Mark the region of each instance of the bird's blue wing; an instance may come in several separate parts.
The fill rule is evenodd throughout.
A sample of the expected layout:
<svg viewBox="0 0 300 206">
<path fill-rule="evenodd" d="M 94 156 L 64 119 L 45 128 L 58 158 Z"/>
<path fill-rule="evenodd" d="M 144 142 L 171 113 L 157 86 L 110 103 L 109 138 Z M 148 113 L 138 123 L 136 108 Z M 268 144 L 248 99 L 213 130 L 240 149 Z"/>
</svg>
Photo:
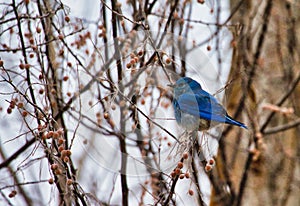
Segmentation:
<svg viewBox="0 0 300 206">
<path fill-rule="evenodd" d="M 215 98 L 211 98 L 211 95 L 206 95 L 196 94 L 186 93 L 188 94 L 183 94 L 178 97 L 177 102 L 179 107 L 182 112 L 185 112 L 203 119 L 219 122 L 226 122 L 226 112 L 224 108 L 217 102 Z"/>
<path fill-rule="evenodd" d="M 239 126 L 247 129 L 247 128 L 244 124 L 233 119 L 229 116 L 228 115 L 226 111 L 221 104 L 219 104 L 215 98 L 211 95 L 204 91 L 204 93 L 193 94 L 189 93 L 184 94 L 180 95 L 177 99 L 177 108 L 181 111 L 198 117 L 204 119 L 217 122 L 230 124 Z"/>
</svg>

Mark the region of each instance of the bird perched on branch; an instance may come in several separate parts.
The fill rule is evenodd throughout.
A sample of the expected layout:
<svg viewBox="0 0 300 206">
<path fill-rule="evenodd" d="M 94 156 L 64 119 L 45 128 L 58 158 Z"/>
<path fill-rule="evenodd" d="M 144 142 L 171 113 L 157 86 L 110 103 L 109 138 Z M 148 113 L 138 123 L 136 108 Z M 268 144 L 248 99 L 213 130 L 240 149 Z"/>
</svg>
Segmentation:
<svg viewBox="0 0 300 206">
<path fill-rule="evenodd" d="M 229 116 L 223 106 L 218 102 L 216 98 L 204 90 L 198 82 L 188 77 L 184 77 L 177 80 L 175 84 L 167 85 L 173 88 L 174 97 L 173 100 L 173 104 L 175 115 L 176 120 L 178 124 L 185 128 L 189 131 L 194 130 L 208 130 L 212 126 L 214 126 L 220 123 L 224 123 L 238 126 L 247 129 L 246 125 L 233 119 L 233 118 Z"/>
</svg>

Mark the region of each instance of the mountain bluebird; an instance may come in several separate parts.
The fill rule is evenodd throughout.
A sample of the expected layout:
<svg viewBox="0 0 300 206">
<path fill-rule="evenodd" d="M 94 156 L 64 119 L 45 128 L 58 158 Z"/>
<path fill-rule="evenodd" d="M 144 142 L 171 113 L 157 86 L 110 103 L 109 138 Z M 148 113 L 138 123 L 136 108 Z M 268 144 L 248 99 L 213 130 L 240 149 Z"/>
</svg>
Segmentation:
<svg viewBox="0 0 300 206">
<path fill-rule="evenodd" d="M 220 123 L 224 123 L 238 126 L 247 129 L 247 127 L 242 123 L 235 120 L 227 114 L 226 110 L 223 107 L 217 100 L 216 98 L 204 90 L 198 82 L 188 77 L 183 77 L 176 81 L 175 85 L 168 85 L 174 88 L 174 92 L 173 105 L 177 123 L 189 131 L 194 130 L 208 130 L 212 126 L 214 126 Z"/>
</svg>

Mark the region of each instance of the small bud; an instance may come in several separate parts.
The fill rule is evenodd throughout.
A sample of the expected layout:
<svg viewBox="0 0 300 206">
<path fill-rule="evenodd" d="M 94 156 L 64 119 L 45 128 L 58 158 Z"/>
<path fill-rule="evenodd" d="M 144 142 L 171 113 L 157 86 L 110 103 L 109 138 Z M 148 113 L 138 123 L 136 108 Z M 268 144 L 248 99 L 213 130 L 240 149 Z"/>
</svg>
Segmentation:
<svg viewBox="0 0 300 206">
<path fill-rule="evenodd" d="M 144 51 L 143 50 L 139 50 L 141 51 L 138 51 L 138 56 L 141 57 L 144 55 Z"/>
<path fill-rule="evenodd" d="M 58 132 L 56 130 L 53 134 L 53 138 L 56 139 L 58 139 L 59 135 L 60 136 Z"/>
<path fill-rule="evenodd" d="M 127 63 L 126 66 L 127 69 L 131 68 L 132 64 L 131 63 Z"/>
<path fill-rule="evenodd" d="M 12 109 L 10 108 L 11 107 L 7 108 L 7 113 L 10 114 L 12 113 Z"/>
<path fill-rule="evenodd" d="M 29 69 L 30 68 L 30 64 L 25 64 L 24 67 L 25 69 Z"/>
<path fill-rule="evenodd" d="M 50 92 L 51 92 L 51 94 L 55 95 L 56 93 L 56 91 L 53 87 Z"/>
<path fill-rule="evenodd" d="M 69 162 L 69 157 L 65 156 L 63 159 L 64 162 L 67 163 Z"/>
<path fill-rule="evenodd" d="M 18 108 L 20 109 L 24 107 L 24 103 L 23 102 L 19 102 L 17 105 Z"/>
<path fill-rule="evenodd" d="M 25 117 L 29 114 L 28 113 L 27 111 L 22 111 L 22 116 Z"/>
<path fill-rule="evenodd" d="M 62 49 L 60 49 L 58 53 L 60 55 L 58 56 L 63 56 L 64 54 L 64 50 Z"/>
<path fill-rule="evenodd" d="M 184 152 L 183 155 L 183 159 L 188 159 L 189 155 L 187 152 Z"/>
<path fill-rule="evenodd" d="M 63 135 L 64 131 L 62 128 L 61 128 L 56 131 L 60 134 L 58 135 Z"/>
<path fill-rule="evenodd" d="M 55 163 L 50 166 L 51 170 L 55 170 L 58 169 L 58 165 Z"/>
<path fill-rule="evenodd" d="M 132 52 L 130 55 L 131 58 L 134 58 L 135 56 L 134 52 L 133 54 Z"/>
<path fill-rule="evenodd" d="M 178 13 L 176 11 L 173 13 L 173 17 L 174 19 L 178 18 Z"/>
<path fill-rule="evenodd" d="M 33 51 L 37 51 L 37 48 L 39 48 L 35 45 L 31 45 L 31 47 Z"/>
<path fill-rule="evenodd" d="M 34 44 L 34 39 L 31 37 L 29 40 L 30 45 L 31 44 Z"/>
<path fill-rule="evenodd" d="M 54 183 L 54 179 L 52 178 L 51 177 L 48 181 L 49 184 L 53 184 Z"/>
<path fill-rule="evenodd" d="M 53 131 L 49 131 L 47 134 L 47 138 L 51 138 L 52 137 L 54 132 Z"/>
<path fill-rule="evenodd" d="M 66 150 L 66 154 L 67 156 L 71 156 L 72 153 L 71 150 Z"/>
<path fill-rule="evenodd" d="M 214 165 L 215 164 L 215 160 L 214 159 L 211 159 L 207 162 L 211 165 Z"/>
<path fill-rule="evenodd" d="M 63 81 L 66 81 L 70 78 L 68 76 L 64 76 L 63 79 Z"/>
<path fill-rule="evenodd" d="M 69 16 L 65 16 L 65 18 L 64 18 L 66 22 L 69 22 L 70 21 L 70 17 Z"/>
<path fill-rule="evenodd" d="M 175 174 L 178 175 L 180 175 L 181 171 L 179 168 L 176 168 L 175 170 Z"/>
<path fill-rule="evenodd" d="M 8 106 L 12 109 L 16 108 L 15 107 L 15 103 L 16 104 L 15 100 L 13 100 L 10 102 L 10 106 Z"/>
<path fill-rule="evenodd" d="M 183 167 L 183 163 L 182 162 L 178 162 L 177 167 L 177 168 L 182 169 Z"/>
<path fill-rule="evenodd" d="M 18 193 L 16 192 L 18 191 L 14 190 L 10 192 L 12 193 L 9 194 L 9 198 L 11 198 L 16 197 L 14 196 Z"/>
<path fill-rule="evenodd" d="M 41 33 L 41 28 L 40 27 L 36 27 L 36 31 L 37 33 Z"/>
<path fill-rule="evenodd" d="M 43 94 L 44 93 L 44 89 L 42 87 L 39 91 L 39 94 Z"/>
<path fill-rule="evenodd" d="M 127 103 L 123 100 L 122 99 L 119 103 L 120 108 L 121 107 L 124 107 L 126 104 Z"/>
<path fill-rule="evenodd" d="M 58 37 L 60 40 L 63 40 L 64 36 L 63 34 L 59 34 Z"/>
<path fill-rule="evenodd" d="M 109 114 L 108 113 L 104 113 L 104 119 L 108 119 L 109 118 Z"/>
<path fill-rule="evenodd" d="M 25 67 L 26 66 L 22 63 L 21 64 L 20 62 L 19 67 L 22 71 Z"/>
<path fill-rule="evenodd" d="M 168 66 L 171 62 L 171 59 L 170 58 L 166 58 L 165 62 Z"/>
<path fill-rule="evenodd" d="M 59 146 L 58 151 L 61 152 L 65 149 L 64 148 L 61 144 L 61 146 Z"/>
<path fill-rule="evenodd" d="M 170 175 L 171 175 L 171 176 L 173 179 L 176 175 L 174 171 L 172 171 Z"/>
<path fill-rule="evenodd" d="M 134 65 L 136 63 L 135 60 L 136 59 L 131 59 L 130 62 L 131 65 Z"/>
<path fill-rule="evenodd" d="M 71 185 L 73 182 L 71 179 L 67 179 L 67 183 L 66 181 L 67 185 Z"/>
<path fill-rule="evenodd" d="M 231 46 L 232 48 L 236 48 L 237 46 L 237 41 L 236 40 L 232 40 L 231 42 Z"/>
<path fill-rule="evenodd" d="M 212 166 L 210 165 L 206 165 L 205 167 L 205 171 L 208 172 L 212 170 Z"/>
<path fill-rule="evenodd" d="M 58 145 L 62 145 L 64 143 L 64 139 L 63 138 L 59 138 L 58 141 Z"/>
<path fill-rule="evenodd" d="M 188 180 L 190 178 L 190 174 L 187 172 L 186 171 L 185 176 Z"/>
<path fill-rule="evenodd" d="M 57 169 L 56 171 L 55 169 L 55 174 L 57 175 L 61 175 L 62 174 L 62 170 L 61 169 Z"/>
</svg>

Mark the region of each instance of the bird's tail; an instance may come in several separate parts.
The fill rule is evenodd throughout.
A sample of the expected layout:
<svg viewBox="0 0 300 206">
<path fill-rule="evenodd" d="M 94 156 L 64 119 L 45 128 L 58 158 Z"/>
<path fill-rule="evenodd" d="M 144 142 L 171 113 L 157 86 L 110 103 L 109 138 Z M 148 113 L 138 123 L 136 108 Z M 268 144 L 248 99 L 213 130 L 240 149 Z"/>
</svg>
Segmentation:
<svg viewBox="0 0 300 206">
<path fill-rule="evenodd" d="M 226 118 L 225 123 L 234 125 L 239 126 L 243 128 L 248 129 L 246 125 L 240 122 L 235 120 L 229 116 L 227 114 Z"/>
</svg>

